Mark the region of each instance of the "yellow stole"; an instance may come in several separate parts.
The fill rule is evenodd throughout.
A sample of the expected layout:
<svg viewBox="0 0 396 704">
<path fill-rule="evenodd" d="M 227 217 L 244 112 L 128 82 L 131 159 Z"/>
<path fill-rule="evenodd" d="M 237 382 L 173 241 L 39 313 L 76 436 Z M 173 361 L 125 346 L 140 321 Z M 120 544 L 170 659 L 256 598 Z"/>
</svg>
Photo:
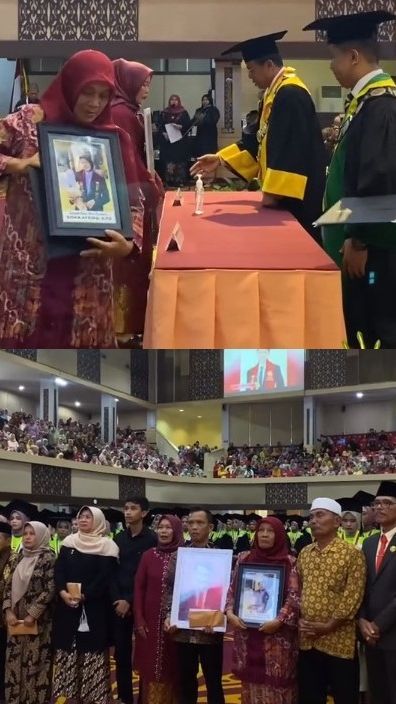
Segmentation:
<svg viewBox="0 0 396 704">
<path fill-rule="evenodd" d="M 308 89 L 296 74 L 296 70 L 292 67 L 285 67 L 281 74 L 277 78 L 271 86 L 266 91 L 264 95 L 259 127 L 257 134 L 257 139 L 259 143 L 259 148 L 257 158 L 259 165 L 259 179 L 261 183 L 267 167 L 266 148 L 268 129 L 268 125 L 273 105 L 276 95 L 281 88 L 287 85 L 293 85 L 301 87 L 309 93 Z"/>
</svg>

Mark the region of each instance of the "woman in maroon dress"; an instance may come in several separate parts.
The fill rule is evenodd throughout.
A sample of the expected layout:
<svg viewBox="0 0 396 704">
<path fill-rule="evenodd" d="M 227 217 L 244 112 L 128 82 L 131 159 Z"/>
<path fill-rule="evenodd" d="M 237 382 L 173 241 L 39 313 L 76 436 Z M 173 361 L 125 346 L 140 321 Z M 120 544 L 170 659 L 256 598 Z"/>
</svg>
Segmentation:
<svg viewBox="0 0 396 704">
<path fill-rule="evenodd" d="M 135 581 L 134 604 L 134 615 L 136 638 L 134 665 L 140 676 L 140 695 L 139 704 L 177 704 L 177 660 L 175 644 L 164 631 L 163 625 L 165 620 L 163 601 L 169 562 L 173 553 L 183 545 L 182 523 L 176 516 L 164 515 L 158 526 L 158 546 L 144 553 L 140 562 Z"/>
<path fill-rule="evenodd" d="M 226 611 L 229 625 L 234 629 L 233 672 L 242 681 L 241 704 L 297 704 L 297 674 L 299 595 L 299 585 L 295 558 L 289 555 L 286 532 L 280 520 L 274 517 L 267 517 L 260 522 L 256 531 L 252 550 L 239 555 L 232 581 L 227 598 Z M 259 629 L 247 627 L 234 611 L 235 596 L 238 579 L 238 566 L 246 563 L 263 564 L 273 566 L 283 566 L 285 570 L 285 580 L 282 605 L 280 611 L 274 619 L 263 624 Z"/>
<path fill-rule="evenodd" d="M 112 103 L 112 117 L 115 123 L 130 135 L 133 154 L 132 158 L 137 166 L 138 184 L 144 196 L 143 246 L 141 254 L 138 259 L 118 262 L 114 268 L 116 286 L 115 301 L 115 313 L 117 334 L 125 336 L 137 335 L 143 332 L 150 272 L 152 263 L 153 243 L 156 234 L 157 214 L 159 203 L 164 194 L 161 181 L 157 175 L 153 175 L 147 170 L 145 152 L 145 135 L 141 104 L 148 97 L 153 70 L 142 64 L 122 59 L 118 59 L 113 62 L 116 80 L 116 91 Z"/>
<path fill-rule="evenodd" d="M 25 105 L 19 111 L 0 120 L 0 344 L 1 348 L 64 348 L 115 347 L 113 308 L 112 257 L 127 257 L 132 253 L 133 245 L 118 233 L 110 231 L 111 242 L 89 240 L 95 247 L 83 255 L 73 247 L 71 252 L 59 241 L 51 244 L 44 234 L 34 201 L 29 175 L 29 167 L 39 167 L 37 124 L 42 121 L 52 124 L 61 124 L 117 132 L 119 136 L 125 173 L 131 196 L 137 177 L 130 147 L 130 138 L 114 124 L 111 118 L 111 99 L 114 92 L 114 70 L 111 60 L 101 52 L 86 50 L 77 53 L 68 60 L 42 97 L 39 105 Z M 86 243 L 83 239 L 80 249 L 86 249 Z"/>
</svg>

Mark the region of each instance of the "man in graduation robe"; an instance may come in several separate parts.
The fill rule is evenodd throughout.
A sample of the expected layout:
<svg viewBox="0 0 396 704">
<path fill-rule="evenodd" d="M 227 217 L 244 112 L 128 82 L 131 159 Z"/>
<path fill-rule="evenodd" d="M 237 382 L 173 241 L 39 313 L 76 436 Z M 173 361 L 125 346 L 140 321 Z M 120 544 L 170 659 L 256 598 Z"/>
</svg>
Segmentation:
<svg viewBox="0 0 396 704">
<path fill-rule="evenodd" d="M 380 23 L 396 19 L 396 15 L 388 12 L 374 11 L 316 20 L 303 29 L 325 31 L 332 56 L 331 68 L 341 86 L 349 90 L 345 106 L 345 116 L 341 126 L 337 145 L 329 168 L 324 205 L 326 210 L 345 197 L 364 197 L 396 194 L 396 87 L 392 78 L 379 67 L 379 46 L 377 40 L 377 28 Z M 359 348 L 358 335 L 360 331 L 366 347 L 374 347 L 378 340 L 384 348 L 396 348 L 396 224 L 367 224 L 326 226 L 323 230 L 324 248 L 343 269 L 343 304 L 349 347 Z"/>
<path fill-rule="evenodd" d="M 248 40 L 230 48 L 225 54 L 241 52 L 251 79 L 258 88 L 265 91 L 259 106 L 259 120 L 251 130 L 243 132 L 241 141 L 226 147 L 215 154 L 201 156 L 191 169 L 192 175 L 213 173 L 221 163 L 247 182 L 258 178 L 263 194 L 263 206 L 290 211 L 308 232 L 317 237 L 311 223 L 322 213 L 322 201 L 325 183 L 326 153 L 320 127 L 310 93 L 293 68 L 284 66 L 276 42 L 284 37 L 286 31 Z"/>
</svg>

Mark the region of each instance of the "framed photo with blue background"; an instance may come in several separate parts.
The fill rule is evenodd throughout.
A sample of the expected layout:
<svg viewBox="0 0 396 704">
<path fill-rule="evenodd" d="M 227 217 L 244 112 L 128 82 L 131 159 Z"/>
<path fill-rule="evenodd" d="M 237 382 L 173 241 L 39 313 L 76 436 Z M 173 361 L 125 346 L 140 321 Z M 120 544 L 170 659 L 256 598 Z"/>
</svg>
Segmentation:
<svg viewBox="0 0 396 704">
<path fill-rule="evenodd" d="M 49 238 L 105 237 L 105 229 L 112 229 L 120 232 L 127 238 L 132 238 L 132 217 L 120 146 L 117 133 L 41 123 L 38 130 L 41 167 L 41 174 L 36 176 L 41 182 L 41 188 L 32 188 L 35 199 L 39 196 L 41 201 L 37 206 Z"/>
<path fill-rule="evenodd" d="M 285 575 L 285 567 L 281 566 L 247 563 L 241 563 L 238 567 L 238 575 L 234 612 L 248 627 L 258 628 L 267 622 L 274 620 L 282 607 Z"/>
</svg>

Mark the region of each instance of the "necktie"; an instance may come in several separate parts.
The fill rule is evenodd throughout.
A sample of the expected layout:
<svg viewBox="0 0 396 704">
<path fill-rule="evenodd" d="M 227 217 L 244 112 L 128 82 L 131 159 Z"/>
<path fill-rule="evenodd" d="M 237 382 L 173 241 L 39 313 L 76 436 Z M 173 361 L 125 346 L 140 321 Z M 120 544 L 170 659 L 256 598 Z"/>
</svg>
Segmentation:
<svg viewBox="0 0 396 704">
<path fill-rule="evenodd" d="M 385 535 L 386 534 L 382 534 L 380 538 L 380 545 L 379 550 L 376 557 L 376 572 L 378 572 L 380 568 L 384 558 L 386 551 L 388 543 L 388 541 Z"/>
</svg>

